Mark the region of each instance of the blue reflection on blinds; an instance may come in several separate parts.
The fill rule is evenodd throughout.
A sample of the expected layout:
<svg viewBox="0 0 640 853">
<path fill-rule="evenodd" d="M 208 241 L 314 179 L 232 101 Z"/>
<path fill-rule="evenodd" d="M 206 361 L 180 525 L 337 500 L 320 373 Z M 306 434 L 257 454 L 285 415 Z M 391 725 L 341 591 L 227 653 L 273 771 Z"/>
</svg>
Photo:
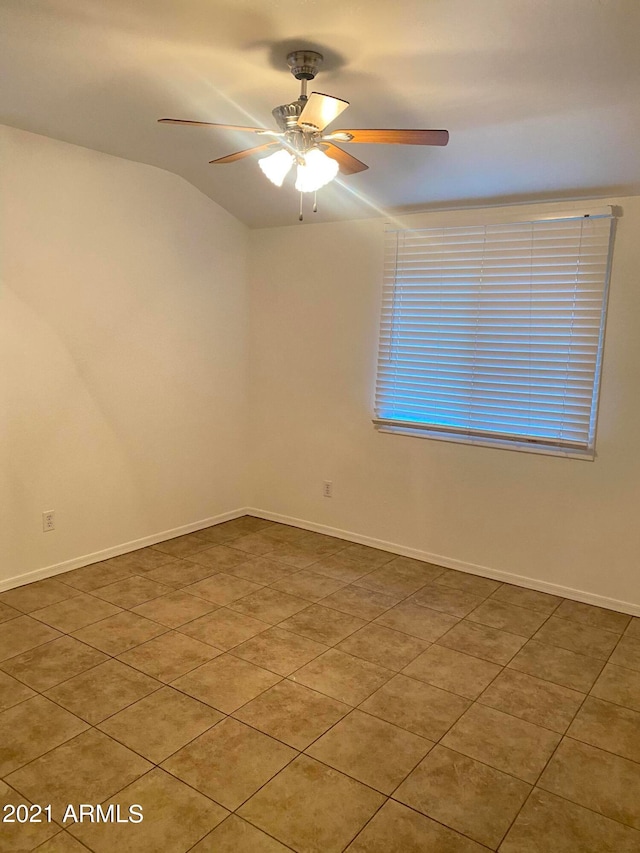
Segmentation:
<svg viewBox="0 0 640 853">
<path fill-rule="evenodd" d="M 593 452 L 612 234 L 612 216 L 580 216 L 569 218 L 481 226 L 410 230 L 386 230 L 385 274 L 376 395 L 376 424 L 502 440 L 522 441 Z"/>
</svg>

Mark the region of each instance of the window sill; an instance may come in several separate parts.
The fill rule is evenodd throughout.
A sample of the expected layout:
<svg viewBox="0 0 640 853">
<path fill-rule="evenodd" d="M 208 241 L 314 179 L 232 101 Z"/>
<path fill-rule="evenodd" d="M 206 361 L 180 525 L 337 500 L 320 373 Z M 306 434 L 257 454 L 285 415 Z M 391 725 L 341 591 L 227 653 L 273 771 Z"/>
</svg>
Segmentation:
<svg viewBox="0 0 640 853">
<path fill-rule="evenodd" d="M 562 457 L 591 462 L 595 460 L 595 452 L 569 448 L 562 448 L 551 445 L 545 445 L 524 441 L 497 439 L 455 433 L 417 429 L 404 426 L 395 426 L 388 424 L 382 424 L 374 422 L 374 428 L 381 433 L 400 435 L 418 438 L 472 445 L 496 449 Z"/>
</svg>

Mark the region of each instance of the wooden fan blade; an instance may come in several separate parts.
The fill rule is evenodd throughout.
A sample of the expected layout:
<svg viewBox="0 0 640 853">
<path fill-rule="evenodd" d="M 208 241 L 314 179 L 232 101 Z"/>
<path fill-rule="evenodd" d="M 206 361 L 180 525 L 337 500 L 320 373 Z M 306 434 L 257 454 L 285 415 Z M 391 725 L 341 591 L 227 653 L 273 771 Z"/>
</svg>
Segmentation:
<svg viewBox="0 0 640 853">
<path fill-rule="evenodd" d="M 309 97 L 307 102 L 298 120 L 298 125 L 303 127 L 307 126 L 321 131 L 332 122 L 349 106 L 349 102 L 330 96 L 321 93 L 313 92 Z"/>
<path fill-rule="evenodd" d="M 341 142 L 346 142 L 376 144 L 400 144 L 446 146 L 450 137 L 448 131 L 444 130 L 391 129 L 342 129 L 324 137 L 329 141 L 333 140 Z M 351 136 L 351 139 L 343 138 L 342 134 Z"/>
<path fill-rule="evenodd" d="M 252 132 L 260 132 L 266 129 L 259 128 L 221 124 L 199 121 L 183 120 L 167 118 L 158 119 L 158 123 L 176 124 L 180 125 L 195 126 L 205 126 L 219 129 Z"/>
<path fill-rule="evenodd" d="M 330 142 L 325 149 L 323 148 L 325 154 L 332 159 L 338 162 L 342 174 L 347 175 L 363 171 L 369 168 L 367 165 L 335 145 Z"/>
<path fill-rule="evenodd" d="M 279 143 L 275 142 L 271 142 L 265 144 L 247 149 L 210 161 L 210 164 L 222 164 L 231 163 L 243 159 L 256 153 L 274 147 L 278 147 Z"/>
</svg>

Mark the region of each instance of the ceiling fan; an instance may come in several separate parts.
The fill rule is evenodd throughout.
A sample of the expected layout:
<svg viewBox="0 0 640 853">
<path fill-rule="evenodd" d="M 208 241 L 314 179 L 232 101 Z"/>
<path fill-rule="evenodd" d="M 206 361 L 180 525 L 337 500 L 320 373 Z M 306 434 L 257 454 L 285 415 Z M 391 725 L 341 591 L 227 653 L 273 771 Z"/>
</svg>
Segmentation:
<svg viewBox="0 0 640 853">
<path fill-rule="evenodd" d="M 259 160 L 259 165 L 266 177 L 279 187 L 290 170 L 297 163 L 296 189 L 301 193 L 299 217 L 302 221 L 302 194 L 316 191 L 334 179 L 339 171 L 345 176 L 365 170 L 369 167 L 335 143 L 400 144 L 445 146 L 450 136 L 446 130 L 403 129 L 342 129 L 325 133 L 326 128 L 350 105 L 347 101 L 317 92 L 307 95 L 307 82 L 314 79 L 323 61 L 322 54 L 309 50 L 297 50 L 288 54 L 287 62 L 293 76 L 301 82 L 301 93 L 297 100 L 277 107 L 271 111 L 280 130 L 166 118 L 158 119 L 160 123 L 210 127 L 226 130 L 242 131 L 268 138 L 262 144 L 210 161 L 214 165 L 228 164 L 262 152 L 272 152 Z M 314 212 L 318 208 L 314 200 Z"/>
</svg>

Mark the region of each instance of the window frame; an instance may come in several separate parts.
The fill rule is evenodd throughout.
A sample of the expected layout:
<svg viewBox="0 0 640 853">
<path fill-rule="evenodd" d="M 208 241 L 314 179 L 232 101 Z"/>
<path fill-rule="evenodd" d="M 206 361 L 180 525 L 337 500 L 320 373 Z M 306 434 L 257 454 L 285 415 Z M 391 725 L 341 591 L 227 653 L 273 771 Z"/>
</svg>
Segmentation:
<svg viewBox="0 0 640 853">
<path fill-rule="evenodd" d="M 575 209 L 553 209 L 534 212 L 512 213 L 476 217 L 473 211 L 465 211 L 461 218 L 444 217 L 445 222 L 434 222 L 434 214 L 410 216 L 411 224 L 398 221 L 385 223 L 385 231 L 406 232 L 434 229 L 487 227 L 513 224 L 518 225 L 556 220 L 610 219 L 599 323 L 597 351 L 595 356 L 588 443 L 582 446 L 563 446 L 560 440 L 556 442 L 516 435 L 512 437 L 490 431 L 482 432 L 478 429 L 467 430 L 463 428 L 443 426 L 434 423 L 417 426 L 413 423 L 378 416 L 378 398 L 382 372 L 381 367 L 384 322 L 393 319 L 393 310 L 385 312 L 384 305 L 381 309 L 378 342 L 378 361 L 375 373 L 375 400 L 373 423 L 377 432 L 515 451 L 594 461 L 595 455 L 604 347 L 616 222 L 619 211 L 608 205 L 583 204 Z M 385 276 L 382 293 L 388 297 L 389 279 Z M 394 275 L 391 287 L 395 287 L 398 277 Z"/>
</svg>

